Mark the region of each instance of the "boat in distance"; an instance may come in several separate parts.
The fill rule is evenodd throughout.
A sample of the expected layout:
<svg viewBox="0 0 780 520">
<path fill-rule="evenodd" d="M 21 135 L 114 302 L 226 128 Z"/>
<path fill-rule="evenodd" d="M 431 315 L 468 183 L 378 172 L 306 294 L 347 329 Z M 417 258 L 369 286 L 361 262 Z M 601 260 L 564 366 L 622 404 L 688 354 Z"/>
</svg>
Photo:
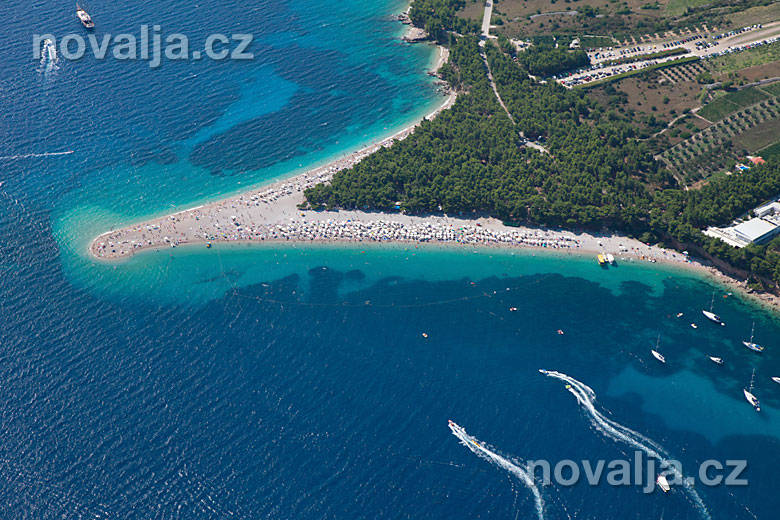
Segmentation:
<svg viewBox="0 0 780 520">
<path fill-rule="evenodd" d="M 774 381 L 776 383 L 780 384 L 780 377 L 771 377 L 772 381 Z"/>
<path fill-rule="evenodd" d="M 723 365 L 724 363 L 723 359 L 719 357 L 711 356 L 709 356 L 709 359 L 715 363 L 719 365 Z"/>
<path fill-rule="evenodd" d="M 655 350 L 651 350 L 652 355 L 660 362 L 665 364 L 666 363 L 665 358 L 664 356 Z"/>
<path fill-rule="evenodd" d="M 77 3 L 77 9 L 76 14 L 78 18 L 84 27 L 89 30 L 94 29 L 95 25 L 90 15 L 81 7 Z"/>
<path fill-rule="evenodd" d="M 660 474 L 657 478 L 656 482 L 661 489 L 666 493 L 666 492 L 670 491 L 670 486 L 665 476 L 661 475 Z"/>
</svg>

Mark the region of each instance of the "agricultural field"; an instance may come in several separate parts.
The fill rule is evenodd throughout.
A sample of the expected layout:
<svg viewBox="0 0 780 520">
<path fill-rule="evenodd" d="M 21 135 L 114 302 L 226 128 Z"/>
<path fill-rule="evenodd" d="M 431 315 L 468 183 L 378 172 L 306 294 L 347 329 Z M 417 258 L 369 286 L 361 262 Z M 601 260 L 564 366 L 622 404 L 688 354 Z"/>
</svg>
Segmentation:
<svg viewBox="0 0 780 520">
<path fill-rule="evenodd" d="M 610 45 L 625 44 L 631 45 L 645 41 L 665 41 L 687 35 L 706 27 L 711 31 L 723 31 L 733 28 L 780 19 L 777 4 L 765 5 L 766 0 L 745 0 L 736 4 L 731 0 L 495 0 L 492 22 L 497 33 L 502 33 L 510 38 L 530 38 L 535 36 L 568 37 L 567 41 L 576 36 L 582 39 L 583 45 L 592 48 L 605 46 L 605 42 L 612 41 Z M 459 15 L 467 18 L 481 19 L 483 2 L 476 0 L 466 0 L 466 6 Z"/>
<path fill-rule="evenodd" d="M 683 184 L 690 185 L 708 177 L 715 173 L 731 168 L 735 162 L 743 159 L 746 154 L 756 152 L 776 141 L 780 124 L 780 102 L 775 98 L 768 98 L 748 107 L 743 108 L 668 149 L 657 157 L 668 167 Z"/>
<path fill-rule="evenodd" d="M 640 129 L 640 137 L 647 137 L 662 130 L 672 121 L 682 116 L 687 112 L 701 105 L 700 98 L 702 87 L 695 79 L 699 72 L 699 62 L 638 74 L 610 84 L 594 87 L 588 90 L 589 96 L 600 104 L 606 110 L 613 109 L 634 121 Z M 680 139 L 663 142 L 667 147 Z"/>
<path fill-rule="evenodd" d="M 723 80 L 730 79 L 729 74 L 734 74 L 738 76 L 744 71 L 748 69 L 770 65 L 774 65 L 774 68 L 770 67 L 766 72 L 770 74 L 764 77 L 773 77 L 779 75 L 780 67 L 780 42 L 769 45 L 762 46 L 747 50 L 737 53 L 720 56 L 707 61 L 707 66 L 715 80 Z M 753 77 L 749 79 L 754 81 L 761 78 Z M 773 70 L 775 74 L 772 75 Z"/>
<path fill-rule="evenodd" d="M 702 109 L 698 111 L 698 115 L 710 121 L 715 122 L 720 120 L 742 108 L 758 103 L 763 100 L 771 98 L 780 95 L 780 81 L 772 84 L 745 88 L 718 96 L 712 101 L 706 104 Z"/>
</svg>

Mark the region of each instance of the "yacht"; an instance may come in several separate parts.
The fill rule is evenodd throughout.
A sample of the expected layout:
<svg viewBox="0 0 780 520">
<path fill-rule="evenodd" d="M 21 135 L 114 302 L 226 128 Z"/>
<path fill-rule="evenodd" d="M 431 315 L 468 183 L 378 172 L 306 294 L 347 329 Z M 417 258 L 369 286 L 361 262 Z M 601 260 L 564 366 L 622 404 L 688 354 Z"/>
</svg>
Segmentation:
<svg viewBox="0 0 780 520">
<path fill-rule="evenodd" d="M 666 364 L 665 357 L 657 350 L 660 342 L 660 334 L 659 334 L 657 342 L 655 349 L 651 349 L 651 353 L 656 359 L 662 363 Z"/>
<path fill-rule="evenodd" d="M 95 25 L 90 15 L 81 7 L 77 3 L 77 10 L 76 12 L 77 16 L 84 27 L 89 30 L 94 29 Z"/>
<path fill-rule="evenodd" d="M 760 404 L 758 399 L 752 392 L 754 384 L 755 372 L 755 367 L 752 374 L 751 381 L 749 389 L 743 389 L 743 392 L 746 399 L 754 408 L 758 412 L 760 412 Z"/>
<path fill-rule="evenodd" d="M 724 363 L 723 359 L 719 357 L 711 356 L 709 356 L 709 359 L 715 363 L 719 365 L 723 365 Z"/>
<path fill-rule="evenodd" d="M 764 347 L 753 342 L 755 329 L 755 323 L 754 321 L 751 336 L 750 341 L 742 341 L 743 345 L 749 349 L 756 352 L 763 352 Z"/>
<path fill-rule="evenodd" d="M 702 310 L 703 315 L 708 319 L 713 322 L 722 325 L 720 326 L 725 326 L 725 324 L 718 315 L 713 312 L 714 303 L 714 299 L 715 293 L 713 292 L 710 310 Z"/>
</svg>

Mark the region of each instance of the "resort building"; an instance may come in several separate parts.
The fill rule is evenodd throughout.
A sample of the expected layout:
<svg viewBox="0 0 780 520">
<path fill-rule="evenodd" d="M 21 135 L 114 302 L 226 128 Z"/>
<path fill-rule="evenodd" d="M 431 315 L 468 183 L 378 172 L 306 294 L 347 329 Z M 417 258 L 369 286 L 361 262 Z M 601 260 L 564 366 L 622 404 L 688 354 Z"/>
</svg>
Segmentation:
<svg viewBox="0 0 780 520">
<path fill-rule="evenodd" d="M 773 201 L 753 210 L 755 217 L 734 222 L 731 226 L 722 228 L 711 227 L 704 231 L 705 234 L 722 240 L 730 245 L 737 247 L 745 247 L 751 244 L 762 244 L 769 241 L 780 233 L 780 201 Z"/>
</svg>

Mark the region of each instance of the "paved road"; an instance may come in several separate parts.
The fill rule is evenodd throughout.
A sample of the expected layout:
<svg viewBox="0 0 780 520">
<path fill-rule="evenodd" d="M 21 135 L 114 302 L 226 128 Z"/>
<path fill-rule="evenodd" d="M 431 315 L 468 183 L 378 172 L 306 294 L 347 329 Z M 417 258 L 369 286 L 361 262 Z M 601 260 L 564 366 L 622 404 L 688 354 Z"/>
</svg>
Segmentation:
<svg viewBox="0 0 780 520">
<path fill-rule="evenodd" d="M 484 13 L 482 25 L 482 34 L 484 38 L 489 37 L 490 25 L 491 20 L 492 16 L 493 4 L 493 0 L 486 0 Z"/>
</svg>

